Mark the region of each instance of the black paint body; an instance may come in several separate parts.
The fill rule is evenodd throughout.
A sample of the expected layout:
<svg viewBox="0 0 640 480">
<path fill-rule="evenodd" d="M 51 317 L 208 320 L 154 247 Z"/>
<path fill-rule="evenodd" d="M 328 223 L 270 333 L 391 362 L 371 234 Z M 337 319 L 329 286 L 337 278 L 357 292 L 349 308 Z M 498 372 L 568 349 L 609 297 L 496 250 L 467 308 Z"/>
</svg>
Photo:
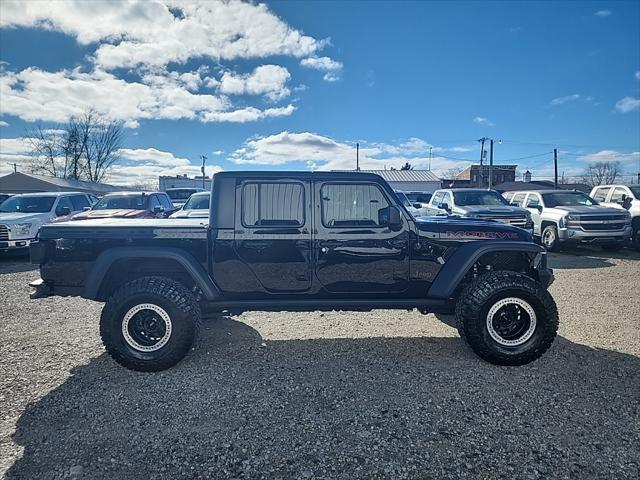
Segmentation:
<svg viewBox="0 0 640 480">
<path fill-rule="evenodd" d="M 203 300 L 216 309 L 308 310 L 338 308 L 418 308 L 435 311 L 449 311 L 456 287 L 482 254 L 498 251 L 521 252 L 531 260 L 532 274 L 546 279 L 546 263 L 533 264 L 543 251 L 526 231 L 500 223 L 450 217 L 425 217 L 416 221 L 397 201 L 390 186 L 377 175 L 352 172 L 224 172 L 215 175 L 212 188 L 211 213 L 208 223 L 190 219 L 160 220 L 92 220 L 44 226 L 31 249 L 32 261 L 39 264 L 43 283 L 37 296 L 58 295 L 75 295 L 103 301 L 114 289 L 106 286 L 109 275 L 111 284 L 125 283 L 132 275 L 161 274 L 167 267 L 172 273 L 190 278 L 203 293 Z M 400 224 L 393 225 L 347 225 L 341 220 L 325 225 L 323 210 L 328 202 L 327 190 L 336 198 L 342 185 L 362 184 L 363 192 L 373 192 L 367 208 L 388 204 L 400 211 Z M 269 220 L 246 223 L 254 214 L 247 205 L 260 205 L 253 192 L 278 182 L 301 199 L 286 226 Z M 293 210 L 287 196 L 279 208 Z M 382 219 L 388 213 L 388 207 L 377 210 Z"/>
</svg>

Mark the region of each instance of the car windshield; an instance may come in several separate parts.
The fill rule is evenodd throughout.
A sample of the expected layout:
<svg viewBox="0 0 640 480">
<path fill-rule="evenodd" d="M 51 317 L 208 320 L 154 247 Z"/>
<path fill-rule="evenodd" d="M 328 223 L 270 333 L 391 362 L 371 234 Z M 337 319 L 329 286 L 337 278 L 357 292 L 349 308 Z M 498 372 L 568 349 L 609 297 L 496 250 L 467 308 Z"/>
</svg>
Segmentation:
<svg viewBox="0 0 640 480">
<path fill-rule="evenodd" d="M 187 210 L 195 210 L 200 209 L 209 210 L 209 201 L 210 197 L 209 193 L 204 195 L 192 195 L 182 209 Z"/>
<path fill-rule="evenodd" d="M 406 194 L 407 198 L 412 202 L 421 203 L 429 203 L 429 202 L 432 195 L 433 194 L 429 193 L 411 192 Z"/>
<path fill-rule="evenodd" d="M 636 199 L 640 199 L 640 186 L 632 186 L 628 188 L 630 188 L 633 194 L 636 198 Z"/>
<path fill-rule="evenodd" d="M 166 192 L 169 197 L 173 200 L 187 200 L 190 196 L 199 191 L 195 189 L 175 189 L 173 190 L 167 190 Z"/>
<path fill-rule="evenodd" d="M 453 193 L 456 205 L 461 206 L 484 205 L 508 205 L 508 203 L 499 193 L 492 191 L 459 191 Z"/>
<path fill-rule="evenodd" d="M 14 196 L 5 200 L 0 206 L 0 212 L 10 212 L 33 213 L 42 213 L 49 212 L 52 208 L 56 198 L 52 196 Z"/>
<path fill-rule="evenodd" d="M 96 203 L 93 207 L 94 210 L 123 209 L 144 210 L 146 207 L 146 196 L 142 195 L 106 195 Z"/>
<path fill-rule="evenodd" d="M 581 192 L 558 192 L 554 193 L 543 193 L 542 195 L 545 207 L 551 208 L 559 206 L 578 206 L 583 205 L 587 206 L 594 205 L 599 205 L 596 201 L 587 195 Z"/>
<path fill-rule="evenodd" d="M 407 207 L 411 207 L 412 205 L 407 196 L 404 192 L 395 192 L 398 199 L 403 206 Z"/>
</svg>

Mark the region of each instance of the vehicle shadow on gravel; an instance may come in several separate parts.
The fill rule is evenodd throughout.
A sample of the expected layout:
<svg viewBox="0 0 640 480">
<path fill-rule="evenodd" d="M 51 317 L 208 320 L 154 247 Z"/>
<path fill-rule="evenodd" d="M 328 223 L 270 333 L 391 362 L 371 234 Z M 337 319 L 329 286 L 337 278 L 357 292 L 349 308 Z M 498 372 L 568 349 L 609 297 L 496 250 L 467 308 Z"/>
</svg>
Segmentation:
<svg viewBox="0 0 640 480">
<path fill-rule="evenodd" d="M 73 370 L 67 381 L 27 408 L 19 420 L 13 439 L 25 451 L 8 472 L 8 478 L 53 478 L 72 477 L 129 479 L 145 478 L 510 478 L 638 478 L 640 433 L 637 427 L 640 408 L 640 357 L 591 348 L 560 338 L 542 359 L 526 367 L 497 367 L 483 362 L 464 347 L 460 338 L 365 338 L 265 340 L 247 324 L 227 318 L 206 323 L 199 347 L 183 362 L 169 371 L 153 374 L 135 373 L 119 367 L 104 354 Z"/>
<path fill-rule="evenodd" d="M 30 263 L 28 258 L 20 257 L 11 255 L 11 256 L 0 254 L 0 275 L 4 274 L 17 273 L 29 271 L 38 269 L 38 266 Z"/>
</svg>

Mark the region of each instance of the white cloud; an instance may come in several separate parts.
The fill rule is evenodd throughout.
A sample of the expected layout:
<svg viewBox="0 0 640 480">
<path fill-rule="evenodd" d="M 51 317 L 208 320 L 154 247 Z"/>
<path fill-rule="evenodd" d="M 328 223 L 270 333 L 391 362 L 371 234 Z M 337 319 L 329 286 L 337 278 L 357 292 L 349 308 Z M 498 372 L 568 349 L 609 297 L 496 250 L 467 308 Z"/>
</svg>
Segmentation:
<svg viewBox="0 0 640 480">
<path fill-rule="evenodd" d="M 569 95 L 552 99 L 550 102 L 550 106 L 557 106 L 562 105 L 566 103 L 576 101 L 580 99 L 582 95 L 578 94 L 571 94 L 573 95 Z"/>
<path fill-rule="evenodd" d="M 14 171 L 14 166 L 12 165 L 16 163 L 18 171 L 27 171 L 32 158 L 29 154 L 30 148 L 29 138 L 19 137 L 17 138 L 0 138 L 0 175 L 5 175 Z"/>
<path fill-rule="evenodd" d="M 222 155 L 224 154 L 224 150 L 216 150 L 211 152 L 212 154 L 217 156 Z"/>
<path fill-rule="evenodd" d="M 613 11 L 605 9 L 603 10 L 599 10 L 594 13 L 595 16 L 602 17 L 606 17 L 611 15 Z"/>
<path fill-rule="evenodd" d="M 295 133 L 284 131 L 278 134 L 250 139 L 245 144 L 230 155 L 229 159 L 238 164 L 271 165 L 282 165 L 290 163 L 306 163 L 308 168 L 324 170 L 346 170 L 355 168 L 356 156 L 356 142 L 341 142 L 328 137 L 308 132 Z M 428 167 L 429 159 L 423 151 L 431 145 L 419 138 L 411 138 L 406 141 L 395 144 L 373 143 L 360 142 L 360 168 L 368 169 L 400 168 L 407 161 L 420 170 Z M 456 166 L 468 166 L 469 162 L 458 162 L 436 156 L 431 159 L 434 171 L 443 171 Z"/>
<path fill-rule="evenodd" d="M 219 91 L 225 94 L 236 95 L 246 94 L 257 95 L 263 94 L 273 101 L 281 99 L 289 95 L 291 91 L 285 86 L 290 78 L 290 74 L 286 68 L 275 65 L 263 65 L 256 68 L 252 73 L 241 75 L 236 74 L 232 72 L 225 72 L 222 76 L 219 83 Z"/>
<path fill-rule="evenodd" d="M 640 109 L 640 99 L 635 98 L 631 97 L 625 97 L 616 102 L 615 107 L 619 112 L 626 113 L 638 110 Z"/>
<path fill-rule="evenodd" d="M 269 108 L 264 110 L 258 109 L 254 107 L 248 107 L 232 111 L 218 112 L 205 112 L 202 116 L 202 121 L 207 122 L 229 122 L 242 123 L 260 120 L 273 117 L 289 116 L 295 111 L 295 107 L 291 104 L 284 107 Z"/>
<path fill-rule="evenodd" d="M 187 166 L 191 164 L 190 160 L 183 158 L 175 157 L 172 153 L 159 150 L 154 148 L 140 149 L 133 149 L 123 148 L 117 151 L 118 155 L 128 160 L 150 164 L 175 167 L 180 166 Z"/>
<path fill-rule="evenodd" d="M 301 66 L 323 71 L 337 71 L 343 69 L 343 64 L 328 57 L 309 57 L 301 60 L 300 64 Z"/>
<path fill-rule="evenodd" d="M 577 159 L 588 163 L 601 162 L 619 162 L 630 167 L 634 167 L 640 159 L 640 152 L 636 152 L 624 153 L 613 150 L 603 150 L 598 152 L 586 154 L 577 158 Z"/>
<path fill-rule="evenodd" d="M 323 80 L 324 80 L 328 82 L 333 82 L 337 81 L 341 79 L 341 75 L 338 73 L 328 72 L 323 75 Z"/>
<path fill-rule="evenodd" d="M 10 126 L 8 125 L 10 124 L 5 121 L 1 121 L 0 119 L 0 127 L 5 127 Z"/>
<path fill-rule="evenodd" d="M 494 123 L 490 120 L 487 118 L 478 116 L 473 119 L 474 123 L 485 126 L 489 126 L 490 127 L 495 126 L 495 123 Z"/>
<path fill-rule="evenodd" d="M 95 63 L 105 69 L 143 65 L 164 66 L 171 62 L 183 63 L 192 58 L 208 58 L 215 61 L 237 59 L 262 58 L 277 55 L 305 57 L 313 54 L 327 44 L 327 40 L 317 40 L 289 26 L 270 11 L 266 5 L 234 1 L 193 1 L 133 0 L 128 2 L 69 0 L 65 1 L 41 2 L 4 1 L 0 3 L 0 26 L 17 26 L 41 28 L 60 31 L 72 36 L 84 45 L 102 41 L 95 53 Z"/>
</svg>

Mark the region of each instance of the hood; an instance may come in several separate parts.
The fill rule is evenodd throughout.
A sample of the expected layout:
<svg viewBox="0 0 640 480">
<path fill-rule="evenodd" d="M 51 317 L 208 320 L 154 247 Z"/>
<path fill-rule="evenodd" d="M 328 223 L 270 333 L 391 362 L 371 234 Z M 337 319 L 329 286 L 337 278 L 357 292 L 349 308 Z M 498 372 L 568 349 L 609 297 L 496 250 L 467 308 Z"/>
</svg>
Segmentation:
<svg viewBox="0 0 640 480">
<path fill-rule="evenodd" d="M 34 221 L 38 220 L 43 221 L 47 221 L 51 216 L 51 212 L 37 213 L 8 212 L 0 212 L 0 223 L 7 224 L 5 223 L 13 224 Z"/>
<path fill-rule="evenodd" d="M 525 216 L 528 214 L 528 210 L 518 207 L 503 205 L 498 205 L 494 206 L 486 205 L 472 205 L 468 206 L 453 207 L 467 213 L 465 214 L 479 214 L 486 215 L 507 216 L 518 215 Z"/>
<path fill-rule="evenodd" d="M 555 210 L 562 212 L 570 213 L 575 214 L 592 214 L 596 215 L 599 214 L 605 215 L 610 214 L 620 214 L 620 209 L 615 208 L 611 207 L 606 207 L 598 205 L 589 206 L 583 205 L 578 206 L 565 206 L 551 207 Z"/>
<path fill-rule="evenodd" d="M 416 219 L 416 226 L 421 234 L 429 238 L 438 238 L 442 240 L 451 241 L 494 240 L 523 241 L 533 241 L 532 235 L 526 230 L 516 227 L 511 226 L 501 222 L 491 220 L 470 218 L 454 216 L 426 216 Z"/>
<path fill-rule="evenodd" d="M 143 216 L 149 213 L 145 210 L 125 209 L 106 209 L 104 210 L 90 210 L 79 213 L 73 216 L 70 220 L 83 220 L 87 219 L 110 218 L 135 218 Z"/>
<path fill-rule="evenodd" d="M 189 210 L 181 210 L 171 215 L 170 218 L 209 218 L 209 209 L 191 209 Z"/>
</svg>

